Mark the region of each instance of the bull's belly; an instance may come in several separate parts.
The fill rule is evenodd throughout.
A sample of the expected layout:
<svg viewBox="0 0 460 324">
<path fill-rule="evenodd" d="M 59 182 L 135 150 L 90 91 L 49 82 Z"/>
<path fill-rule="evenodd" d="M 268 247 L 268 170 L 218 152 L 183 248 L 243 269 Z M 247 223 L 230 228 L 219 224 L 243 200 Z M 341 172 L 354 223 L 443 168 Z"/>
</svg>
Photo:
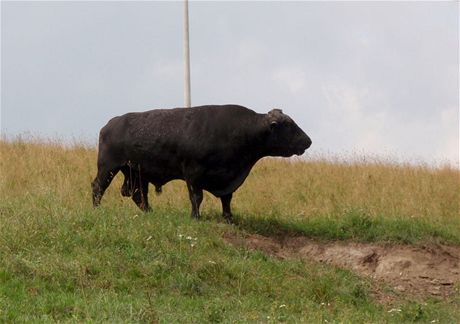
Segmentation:
<svg viewBox="0 0 460 324">
<path fill-rule="evenodd" d="M 181 169 L 179 165 L 175 165 L 174 163 L 168 164 L 164 164 L 156 162 L 158 163 L 144 163 L 143 169 L 143 173 L 149 182 L 157 186 L 161 186 L 172 180 L 180 179 L 184 180 L 183 174 Z"/>
<path fill-rule="evenodd" d="M 201 189 L 205 190 L 217 197 L 220 197 L 234 192 L 239 188 L 247 177 L 248 173 L 244 173 L 237 176 L 207 176 L 199 177 L 196 181 Z M 178 169 L 176 173 L 172 170 L 167 171 L 163 169 L 162 171 L 158 170 L 150 170 L 146 174 L 148 181 L 158 187 L 160 187 L 173 180 L 186 180 L 182 173 Z"/>
<path fill-rule="evenodd" d="M 169 159 L 168 161 L 164 160 L 157 159 L 153 160 L 143 160 L 141 163 L 142 174 L 147 178 L 149 182 L 153 184 L 157 187 L 160 187 L 172 180 L 182 180 L 191 179 L 193 183 L 202 189 L 207 191 L 217 197 L 220 197 L 234 192 L 242 185 L 252 168 L 253 164 L 236 166 L 231 163 L 224 167 L 212 167 L 212 166 L 194 163 L 184 163 L 178 160 Z"/>
<path fill-rule="evenodd" d="M 249 169 L 236 171 L 234 170 L 219 170 L 219 172 L 213 172 L 210 169 L 199 181 L 203 189 L 211 193 L 217 197 L 220 197 L 232 193 L 238 189 L 242 185 L 249 173 L 251 168 L 247 168 Z"/>
<path fill-rule="evenodd" d="M 213 185 L 204 185 L 203 188 L 205 190 L 217 197 L 221 197 L 230 194 L 234 192 L 241 186 L 244 181 L 245 180 L 241 181 L 233 181 L 229 182 L 225 185 L 221 185 L 217 186 Z"/>
</svg>

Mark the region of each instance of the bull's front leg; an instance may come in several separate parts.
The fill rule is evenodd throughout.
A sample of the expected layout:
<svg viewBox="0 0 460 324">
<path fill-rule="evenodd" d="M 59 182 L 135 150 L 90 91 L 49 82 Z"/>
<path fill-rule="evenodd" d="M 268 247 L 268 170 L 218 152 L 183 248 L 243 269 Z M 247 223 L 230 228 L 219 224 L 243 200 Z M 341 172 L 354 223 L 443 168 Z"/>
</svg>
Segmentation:
<svg viewBox="0 0 460 324">
<path fill-rule="evenodd" d="M 196 219 L 200 218 L 200 214 L 199 211 L 200 205 L 203 199 L 203 190 L 200 188 L 198 188 L 189 182 L 187 182 L 187 186 L 189 194 L 189 197 L 192 205 L 192 209 L 191 214 L 192 218 L 196 218 Z"/>
<path fill-rule="evenodd" d="M 227 223 L 232 224 L 234 223 L 231 211 L 231 205 L 232 193 L 225 195 L 220 197 L 222 205 L 223 212 L 223 216 L 227 222 Z"/>
</svg>

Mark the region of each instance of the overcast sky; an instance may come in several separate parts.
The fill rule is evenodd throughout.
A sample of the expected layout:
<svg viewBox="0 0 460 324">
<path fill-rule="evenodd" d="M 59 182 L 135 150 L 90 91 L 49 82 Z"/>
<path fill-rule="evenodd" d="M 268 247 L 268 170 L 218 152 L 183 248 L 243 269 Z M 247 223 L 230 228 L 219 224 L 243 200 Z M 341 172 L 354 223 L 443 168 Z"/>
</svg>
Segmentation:
<svg viewBox="0 0 460 324">
<path fill-rule="evenodd" d="M 356 153 L 398 157 L 402 160 L 430 162 L 444 160 L 459 163 L 459 10 L 457 1 L 444 2 L 190 2 L 190 25 L 192 92 L 192 105 L 237 103 L 263 113 L 277 106 L 290 115 L 313 140 L 311 153 L 326 152 L 335 155 Z M 132 111 L 183 106 L 183 2 L 7 2 L 1 1 L 1 132 L 8 136 L 26 133 L 45 137 L 74 138 L 96 143 L 99 130 L 111 117 Z"/>
</svg>

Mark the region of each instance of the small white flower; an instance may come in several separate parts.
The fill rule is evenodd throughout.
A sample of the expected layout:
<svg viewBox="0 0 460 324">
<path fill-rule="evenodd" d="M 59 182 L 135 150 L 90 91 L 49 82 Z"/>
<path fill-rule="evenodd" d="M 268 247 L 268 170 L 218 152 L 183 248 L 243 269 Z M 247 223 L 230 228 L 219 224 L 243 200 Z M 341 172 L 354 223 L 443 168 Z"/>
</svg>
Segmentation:
<svg viewBox="0 0 460 324">
<path fill-rule="evenodd" d="M 195 245 L 195 243 L 191 243 L 190 246 L 193 248 Z"/>
<path fill-rule="evenodd" d="M 390 309 L 388 312 L 388 313 L 397 312 L 401 312 L 401 309 L 400 309 L 392 308 L 394 309 Z"/>
<path fill-rule="evenodd" d="M 180 234 L 177 236 L 181 239 L 185 236 L 181 234 Z"/>
<path fill-rule="evenodd" d="M 187 236 L 186 239 L 188 240 L 192 240 L 192 237 L 191 236 Z"/>
<path fill-rule="evenodd" d="M 270 319 L 270 316 L 267 316 L 267 319 Z"/>
<path fill-rule="evenodd" d="M 216 262 L 211 260 L 207 261 L 211 264 L 216 264 Z"/>
<path fill-rule="evenodd" d="M 279 307 L 279 308 L 283 308 L 287 306 L 285 304 L 281 304 Z"/>
<path fill-rule="evenodd" d="M 152 239 L 152 236 L 150 236 L 146 238 L 146 241 L 148 241 Z"/>
</svg>

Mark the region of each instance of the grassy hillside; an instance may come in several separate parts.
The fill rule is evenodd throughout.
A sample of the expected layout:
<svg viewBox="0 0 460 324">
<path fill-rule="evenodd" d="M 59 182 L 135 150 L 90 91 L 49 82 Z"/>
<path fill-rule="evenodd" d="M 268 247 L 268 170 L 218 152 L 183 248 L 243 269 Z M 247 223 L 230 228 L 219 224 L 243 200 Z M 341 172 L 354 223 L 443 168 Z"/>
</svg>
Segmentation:
<svg viewBox="0 0 460 324">
<path fill-rule="evenodd" d="M 231 205 L 240 227 L 261 234 L 276 234 L 297 233 L 327 239 L 351 239 L 363 241 L 393 241 L 412 243 L 434 240 L 444 243 L 460 244 L 460 219 L 459 214 L 460 186 L 460 171 L 451 168 L 433 169 L 426 167 L 402 166 L 374 161 L 349 164 L 324 161 L 313 161 L 303 162 L 297 159 L 265 159 L 258 162 L 242 187 L 235 194 Z M 1 175 L 0 180 L 2 197 L 15 207 L 31 208 L 31 202 L 40 201 L 71 210 L 85 210 L 91 206 L 90 184 L 96 173 L 96 150 L 91 147 L 80 146 L 64 147 L 57 143 L 23 143 L 18 141 L 14 143 L 1 142 Z M 158 197 L 151 193 L 150 200 L 152 207 L 160 210 L 166 208 L 175 212 L 187 212 L 190 208 L 186 187 L 183 181 L 174 181 L 164 186 L 164 193 Z M 130 208 L 135 213 L 139 213 L 132 201 L 119 195 L 123 177 L 120 172 L 107 191 L 102 201 L 103 208 Z M 202 209 L 203 218 L 220 220 L 221 207 L 220 201 L 209 194 L 205 194 Z"/>
<path fill-rule="evenodd" d="M 161 196 L 150 195 L 153 213 L 142 214 L 132 202 L 120 195 L 121 175 L 117 176 L 104 197 L 101 208 L 94 211 L 91 205 L 90 183 L 96 172 L 96 152 L 94 148 L 77 145 L 66 147 L 56 143 L 4 142 L 0 144 L 0 321 L 51 321 L 160 322 L 275 322 L 282 321 L 324 322 L 433 321 L 460 321 L 460 296 L 455 296 L 448 300 L 395 298 L 399 311 L 388 312 L 396 305 L 382 305 L 373 298 L 374 284 L 345 270 L 314 263 L 273 259 L 261 253 L 231 247 L 222 240 L 223 234 L 248 232 L 269 235 L 304 235 L 321 240 L 342 239 L 420 244 L 433 242 L 460 245 L 459 200 L 460 196 L 459 171 L 448 168 L 435 169 L 368 162 L 350 164 L 329 162 L 268 159 L 259 162 L 232 201 L 238 226 L 225 225 L 220 218 L 220 202 L 206 194 L 202 209 L 203 221 L 195 222 L 188 217 L 190 208 L 184 183 L 178 181 L 166 185 Z"/>
</svg>

